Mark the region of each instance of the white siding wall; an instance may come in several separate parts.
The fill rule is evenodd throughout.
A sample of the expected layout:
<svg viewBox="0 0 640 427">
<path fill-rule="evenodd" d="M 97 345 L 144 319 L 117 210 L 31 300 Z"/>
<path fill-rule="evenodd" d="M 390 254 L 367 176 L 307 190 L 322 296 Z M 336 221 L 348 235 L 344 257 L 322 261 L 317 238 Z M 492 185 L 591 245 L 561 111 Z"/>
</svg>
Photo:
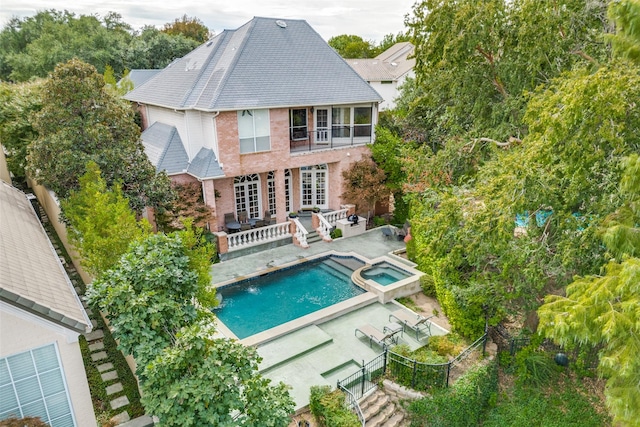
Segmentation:
<svg viewBox="0 0 640 427">
<path fill-rule="evenodd" d="M 77 339 L 78 334 L 9 305 L 0 302 L 0 335 L 1 339 L 0 352 L 0 358 L 30 350 L 53 342 L 57 343 L 63 370 L 77 425 L 95 427 L 96 421 L 81 353 Z"/>
<path fill-rule="evenodd" d="M 188 147 L 188 134 L 187 123 L 184 112 L 181 112 L 153 106 L 147 106 L 148 122 L 149 127 L 155 122 L 159 122 L 176 127 L 182 140 L 190 160 L 194 157 L 190 153 Z"/>
<path fill-rule="evenodd" d="M 157 121 L 169 125 L 175 126 L 179 133 L 190 161 L 196 156 L 202 147 L 212 149 L 218 158 L 218 152 L 217 135 L 215 129 L 215 115 L 212 113 L 207 113 L 193 110 L 184 112 L 171 110 L 152 106 L 148 106 L 148 120 L 150 125 Z"/>
</svg>

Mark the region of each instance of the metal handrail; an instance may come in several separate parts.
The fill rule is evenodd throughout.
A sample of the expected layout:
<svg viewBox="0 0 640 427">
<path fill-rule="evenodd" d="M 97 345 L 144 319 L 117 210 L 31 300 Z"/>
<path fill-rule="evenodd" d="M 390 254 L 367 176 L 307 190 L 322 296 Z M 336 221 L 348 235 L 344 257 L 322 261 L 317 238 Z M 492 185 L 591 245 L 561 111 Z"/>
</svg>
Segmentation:
<svg viewBox="0 0 640 427">
<path fill-rule="evenodd" d="M 351 408 L 355 410 L 356 414 L 358 417 L 362 427 L 365 427 L 365 419 L 364 415 L 354 394 L 349 390 L 338 383 L 338 388 L 343 391 L 346 395 L 348 399 L 348 403 Z"/>
</svg>

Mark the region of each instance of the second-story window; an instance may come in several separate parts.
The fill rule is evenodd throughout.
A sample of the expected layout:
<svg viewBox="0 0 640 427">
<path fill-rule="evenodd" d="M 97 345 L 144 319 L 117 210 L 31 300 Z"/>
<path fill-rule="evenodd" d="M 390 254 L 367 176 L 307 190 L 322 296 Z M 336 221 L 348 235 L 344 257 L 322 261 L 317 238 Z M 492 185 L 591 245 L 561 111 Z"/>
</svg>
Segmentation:
<svg viewBox="0 0 640 427">
<path fill-rule="evenodd" d="M 307 139 L 308 134 L 307 123 L 307 109 L 291 109 L 290 112 L 290 139 L 293 141 L 298 140 L 302 140 Z"/>
<path fill-rule="evenodd" d="M 241 110 L 237 112 L 238 118 L 238 131 L 240 143 L 240 154 L 264 151 L 270 151 L 270 131 L 269 112 L 265 109 L 259 110 Z"/>
</svg>

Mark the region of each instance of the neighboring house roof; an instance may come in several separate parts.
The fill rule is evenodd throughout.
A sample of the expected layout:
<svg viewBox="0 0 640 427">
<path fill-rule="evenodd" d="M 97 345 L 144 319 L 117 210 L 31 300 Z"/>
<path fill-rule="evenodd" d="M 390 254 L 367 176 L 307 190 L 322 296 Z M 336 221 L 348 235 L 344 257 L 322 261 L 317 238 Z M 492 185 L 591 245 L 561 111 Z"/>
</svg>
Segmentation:
<svg viewBox="0 0 640 427">
<path fill-rule="evenodd" d="M 412 70 L 415 65 L 415 58 L 408 59 L 413 52 L 414 48 L 412 44 L 408 42 L 397 43 L 375 58 L 369 59 L 348 59 L 347 61 L 352 68 L 365 80 L 371 82 L 375 82 L 389 80 L 395 81 Z"/>
<path fill-rule="evenodd" d="M 0 300 L 55 323 L 81 333 L 91 330 L 90 321 L 57 255 L 29 201 L 24 193 L 0 180 Z"/>
<path fill-rule="evenodd" d="M 140 86 L 148 80 L 155 76 L 160 70 L 158 69 L 134 69 L 129 72 L 128 76 L 129 80 L 133 83 L 134 87 L 135 88 Z"/>
<path fill-rule="evenodd" d="M 166 171 L 168 175 L 173 175 L 183 173 L 188 173 L 200 179 L 212 178 L 224 175 L 214 153 L 211 149 L 202 148 L 190 163 L 179 134 L 175 126 L 171 126 L 160 122 L 155 122 L 142 133 L 141 137 L 144 148 L 148 158 L 158 171 Z"/>
<path fill-rule="evenodd" d="M 140 103 L 178 109 L 194 109 L 208 111 L 225 111 L 254 108 L 286 107 L 304 105 L 329 105 L 376 102 L 383 100 L 304 20 L 281 19 L 256 17 L 236 30 L 225 30 L 182 58 L 176 60 L 147 82 L 125 95 L 126 99 Z"/>
</svg>

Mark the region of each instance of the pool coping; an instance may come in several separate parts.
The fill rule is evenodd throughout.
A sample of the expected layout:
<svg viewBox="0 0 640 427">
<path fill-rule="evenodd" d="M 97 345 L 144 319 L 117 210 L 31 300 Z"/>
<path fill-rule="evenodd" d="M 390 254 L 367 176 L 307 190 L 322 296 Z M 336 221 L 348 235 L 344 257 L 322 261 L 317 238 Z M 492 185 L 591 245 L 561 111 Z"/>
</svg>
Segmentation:
<svg viewBox="0 0 640 427">
<path fill-rule="evenodd" d="M 421 276 L 425 274 L 413 268 L 410 263 L 393 253 L 394 257 L 386 255 L 370 259 L 353 251 L 343 252 L 333 250 L 306 257 L 301 257 L 297 260 L 253 273 L 224 281 L 211 285 L 216 289 L 230 285 L 241 281 L 266 275 L 284 269 L 288 269 L 303 263 L 330 256 L 343 257 L 352 257 L 362 261 L 366 264 L 352 274 L 352 281 L 366 291 L 362 294 L 351 298 L 258 333 L 240 340 L 218 317 L 216 321 L 218 331 L 227 338 L 236 339 L 241 343 L 248 346 L 259 346 L 287 334 L 310 325 L 318 325 L 364 306 L 377 302 L 385 303 L 393 299 L 398 295 L 397 290 L 407 286 L 407 281 L 415 280 L 419 285 L 419 279 L 414 279 L 416 275 Z M 372 266 L 383 261 L 388 262 L 415 275 L 394 284 L 383 286 L 372 280 L 367 280 L 364 285 L 359 284 L 353 277 L 355 273 L 363 268 Z"/>
</svg>

